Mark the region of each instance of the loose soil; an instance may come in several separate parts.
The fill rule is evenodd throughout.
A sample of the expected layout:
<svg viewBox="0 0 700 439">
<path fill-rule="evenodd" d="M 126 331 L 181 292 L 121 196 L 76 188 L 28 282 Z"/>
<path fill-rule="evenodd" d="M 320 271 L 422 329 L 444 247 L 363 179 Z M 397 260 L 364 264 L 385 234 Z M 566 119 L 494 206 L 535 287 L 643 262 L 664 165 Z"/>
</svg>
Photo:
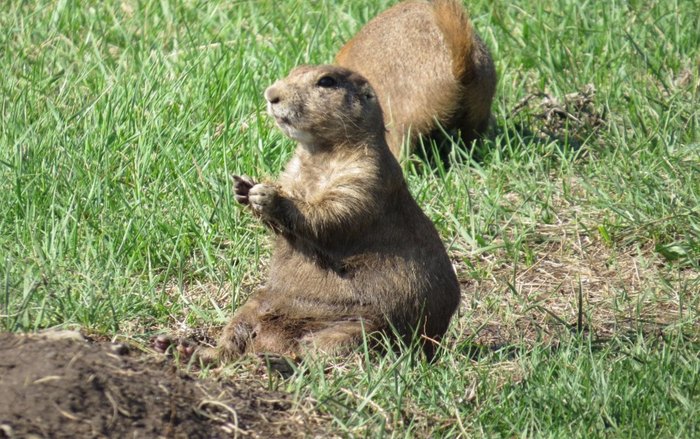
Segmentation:
<svg viewBox="0 0 700 439">
<path fill-rule="evenodd" d="M 197 379 L 177 367 L 173 360 L 110 343 L 89 343 L 74 332 L 37 336 L 0 333 L 0 438 L 144 438 L 303 437 L 325 436 L 317 418 L 295 409 L 288 395 L 265 390 L 260 384 L 232 379 L 225 383 Z"/>
</svg>

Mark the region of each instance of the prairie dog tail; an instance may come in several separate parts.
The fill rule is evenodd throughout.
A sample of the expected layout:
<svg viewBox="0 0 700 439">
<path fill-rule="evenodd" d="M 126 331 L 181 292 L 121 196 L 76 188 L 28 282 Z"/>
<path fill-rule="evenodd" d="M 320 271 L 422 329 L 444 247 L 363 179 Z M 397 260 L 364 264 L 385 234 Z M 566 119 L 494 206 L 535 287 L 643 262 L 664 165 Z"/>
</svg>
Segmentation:
<svg viewBox="0 0 700 439">
<path fill-rule="evenodd" d="M 455 0 L 434 0 L 433 5 L 436 22 L 441 31 L 450 50 L 452 58 L 452 69 L 454 77 L 460 82 L 464 82 L 470 74 L 470 71 L 472 66 L 470 60 L 473 49 L 475 37 L 472 26 L 466 11 L 462 4 Z"/>
</svg>

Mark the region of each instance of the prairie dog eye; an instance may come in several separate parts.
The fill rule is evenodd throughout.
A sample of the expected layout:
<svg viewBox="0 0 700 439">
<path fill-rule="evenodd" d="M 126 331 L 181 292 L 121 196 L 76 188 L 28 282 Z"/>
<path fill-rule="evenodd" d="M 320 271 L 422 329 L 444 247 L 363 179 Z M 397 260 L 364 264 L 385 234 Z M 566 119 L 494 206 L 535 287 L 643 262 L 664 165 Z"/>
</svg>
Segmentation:
<svg viewBox="0 0 700 439">
<path fill-rule="evenodd" d="M 336 79 L 330 76 L 323 76 L 318 80 L 317 84 L 318 86 L 326 88 L 333 87 L 337 85 L 337 83 Z"/>
</svg>

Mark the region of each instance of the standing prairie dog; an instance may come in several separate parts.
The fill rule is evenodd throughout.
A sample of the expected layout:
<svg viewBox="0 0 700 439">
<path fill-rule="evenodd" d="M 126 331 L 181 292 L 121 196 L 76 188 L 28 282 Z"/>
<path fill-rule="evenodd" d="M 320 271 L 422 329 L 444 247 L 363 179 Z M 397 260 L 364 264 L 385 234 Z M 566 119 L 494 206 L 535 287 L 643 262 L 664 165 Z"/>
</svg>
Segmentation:
<svg viewBox="0 0 700 439">
<path fill-rule="evenodd" d="M 388 132 L 387 141 L 394 155 L 399 158 L 405 140 L 411 147 L 419 135 L 430 136 L 439 134 L 438 124 L 446 131 L 459 131 L 465 142 L 471 142 L 487 129 L 496 82 L 496 74 L 491 56 L 486 46 L 474 30 L 465 10 L 457 0 L 410 0 L 401 2 L 380 14 L 366 24 L 336 55 L 336 64 L 356 71 L 366 77 L 375 90 L 381 103 Z"/>
<path fill-rule="evenodd" d="M 311 353 L 337 354 L 350 350 L 361 342 L 363 333 L 384 332 L 390 335 L 393 327 L 406 341 L 414 334 L 422 335 L 425 353 L 432 355 L 434 344 L 445 332 L 460 299 L 459 285 L 449 258 L 434 226 L 421 210 L 409 192 L 398 163 L 387 146 L 381 108 L 372 87 L 361 75 L 340 66 L 300 66 L 265 90 L 269 113 L 283 132 L 298 143 L 295 153 L 276 182 L 258 183 L 247 177 L 234 177 L 236 200 L 245 205 L 270 228 L 274 238 L 274 246 L 267 283 L 253 294 L 236 312 L 224 330 L 217 347 L 200 355 L 225 362 L 245 353 L 264 353 L 298 357 Z"/>
</svg>

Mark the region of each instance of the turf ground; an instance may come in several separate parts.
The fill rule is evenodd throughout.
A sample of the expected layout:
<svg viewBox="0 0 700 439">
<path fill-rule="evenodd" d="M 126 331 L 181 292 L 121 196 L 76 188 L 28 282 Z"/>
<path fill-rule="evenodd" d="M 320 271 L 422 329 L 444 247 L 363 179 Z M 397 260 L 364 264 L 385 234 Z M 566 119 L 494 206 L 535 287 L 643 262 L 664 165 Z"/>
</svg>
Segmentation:
<svg viewBox="0 0 700 439">
<path fill-rule="evenodd" d="M 270 379 L 266 386 L 292 393 L 303 407 L 312 407 L 341 436 L 693 437 L 700 434 L 700 132 L 700 6 L 693 0 L 584 2 L 569 0 L 542 1 L 469 1 L 473 23 L 491 49 L 499 75 L 492 134 L 479 146 L 457 145 L 446 166 L 411 157 L 403 165 L 413 194 L 438 227 L 463 284 L 463 304 L 446 338 L 441 358 L 432 366 L 406 352 L 379 357 L 362 351 L 327 368 L 309 364 L 289 380 Z M 342 43 L 390 2 L 322 1 L 7 1 L 0 12 L 0 329 L 14 332 L 59 327 L 145 344 L 154 333 L 173 332 L 208 340 L 264 277 L 270 249 L 266 231 L 233 201 L 229 175 L 275 176 L 294 148 L 265 117 L 262 90 L 299 63 L 329 63 Z M 238 365 L 222 376 L 256 375 Z"/>
</svg>

